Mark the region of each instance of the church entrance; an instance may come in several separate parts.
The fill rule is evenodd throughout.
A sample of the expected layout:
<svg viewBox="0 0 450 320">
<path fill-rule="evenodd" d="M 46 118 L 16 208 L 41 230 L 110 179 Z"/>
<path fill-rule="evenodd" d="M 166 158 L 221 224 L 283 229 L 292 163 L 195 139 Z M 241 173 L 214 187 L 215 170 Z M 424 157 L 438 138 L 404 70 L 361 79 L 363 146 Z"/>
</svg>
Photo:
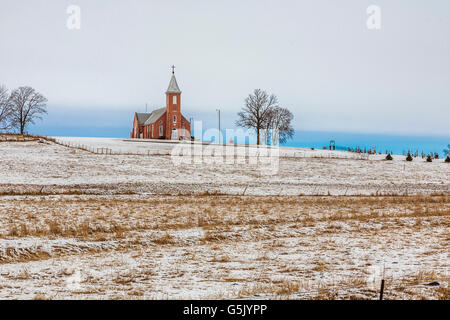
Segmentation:
<svg viewBox="0 0 450 320">
<path fill-rule="evenodd" d="M 171 138 L 173 140 L 178 140 L 178 130 L 175 128 L 172 129 Z"/>
</svg>

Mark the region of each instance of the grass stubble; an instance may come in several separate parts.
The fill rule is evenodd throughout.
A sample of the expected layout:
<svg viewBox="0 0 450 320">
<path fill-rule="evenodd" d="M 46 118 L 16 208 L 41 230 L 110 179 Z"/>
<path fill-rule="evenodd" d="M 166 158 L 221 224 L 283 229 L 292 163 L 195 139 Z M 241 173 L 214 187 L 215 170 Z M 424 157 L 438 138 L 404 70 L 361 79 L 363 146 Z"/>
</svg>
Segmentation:
<svg viewBox="0 0 450 320">
<path fill-rule="evenodd" d="M 32 196 L 0 200 L 0 271 L 0 285 L 3 298 L 22 296 L 26 298 L 108 298 L 112 299 L 243 298 L 296 299 L 374 299 L 377 295 L 378 268 L 386 269 L 386 299 L 448 299 L 449 267 L 450 195 L 361 196 L 235 196 L 215 194 L 173 196 L 168 195 L 116 197 L 112 196 Z M 69 268 L 78 270 L 79 277 L 76 289 L 66 286 L 73 273 L 64 272 Z"/>
</svg>

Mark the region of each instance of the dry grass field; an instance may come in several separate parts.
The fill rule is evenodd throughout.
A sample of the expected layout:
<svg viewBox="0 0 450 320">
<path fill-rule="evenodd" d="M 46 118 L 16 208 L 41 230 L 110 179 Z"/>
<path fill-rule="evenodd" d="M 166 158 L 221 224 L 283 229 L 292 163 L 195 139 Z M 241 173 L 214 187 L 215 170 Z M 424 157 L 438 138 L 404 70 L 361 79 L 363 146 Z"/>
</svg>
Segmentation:
<svg viewBox="0 0 450 320">
<path fill-rule="evenodd" d="M 202 164 L 174 166 L 169 156 L 121 155 L 101 155 L 44 141 L 8 142 L 0 142 L 0 299 L 224 299 L 228 298 L 273 299 L 377 299 L 381 277 L 386 279 L 385 299 L 449 299 L 450 196 L 449 192 L 450 166 L 441 159 L 429 164 L 418 158 L 408 164 L 402 157 L 394 157 L 394 161 L 385 161 L 378 155 L 367 160 L 347 158 L 327 158 L 327 151 L 313 152 L 304 149 L 305 158 L 280 157 L 278 174 L 265 176 L 250 166 Z M 139 149 L 159 148 L 157 144 L 121 141 L 119 145 Z M 98 146 L 103 140 L 93 140 Z"/>
<path fill-rule="evenodd" d="M 449 299 L 450 195 L 384 196 L 236 196 L 204 193 L 200 195 L 98 196 L 73 195 L 57 196 L 3 196 L 0 201 L 0 298 L 55 299 L 138 299 L 221 298 L 315 299 L 376 299 L 383 267 L 386 280 L 385 299 Z"/>
</svg>

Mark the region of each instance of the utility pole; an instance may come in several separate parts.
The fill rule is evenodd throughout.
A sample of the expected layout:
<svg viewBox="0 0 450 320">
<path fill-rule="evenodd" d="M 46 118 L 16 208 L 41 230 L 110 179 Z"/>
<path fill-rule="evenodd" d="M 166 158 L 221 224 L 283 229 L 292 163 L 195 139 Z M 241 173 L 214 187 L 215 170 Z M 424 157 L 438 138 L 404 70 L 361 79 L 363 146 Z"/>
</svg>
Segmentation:
<svg viewBox="0 0 450 320">
<path fill-rule="evenodd" d="M 190 125 L 190 132 L 191 138 L 193 136 L 192 133 L 193 117 L 190 117 L 190 121 L 189 119 Z"/>
<path fill-rule="evenodd" d="M 216 109 L 216 110 L 218 113 L 218 124 L 219 136 L 218 140 L 219 139 L 219 143 L 222 143 L 222 141 L 220 141 L 221 139 L 221 133 L 220 118 L 220 109 Z"/>
<path fill-rule="evenodd" d="M 147 104 L 146 102 L 145 109 L 146 114 L 147 112 Z"/>
</svg>

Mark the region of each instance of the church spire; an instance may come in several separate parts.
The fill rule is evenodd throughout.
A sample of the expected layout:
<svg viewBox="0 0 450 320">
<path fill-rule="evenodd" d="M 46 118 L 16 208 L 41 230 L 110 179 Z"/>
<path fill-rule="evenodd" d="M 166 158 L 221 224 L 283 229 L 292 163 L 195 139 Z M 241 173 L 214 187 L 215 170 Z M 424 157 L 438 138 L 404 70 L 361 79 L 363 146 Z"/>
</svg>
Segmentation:
<svg viewBox="0 0 450 320">
<path fill-rule="evenodd" d="M 172 76 L 167 90 L 166 93 L 181 93 L 181 90 L 180 90 L 175 77 L 174 72 L 175 67 L 173 64 L 172 69 Z"/>
</svg>

